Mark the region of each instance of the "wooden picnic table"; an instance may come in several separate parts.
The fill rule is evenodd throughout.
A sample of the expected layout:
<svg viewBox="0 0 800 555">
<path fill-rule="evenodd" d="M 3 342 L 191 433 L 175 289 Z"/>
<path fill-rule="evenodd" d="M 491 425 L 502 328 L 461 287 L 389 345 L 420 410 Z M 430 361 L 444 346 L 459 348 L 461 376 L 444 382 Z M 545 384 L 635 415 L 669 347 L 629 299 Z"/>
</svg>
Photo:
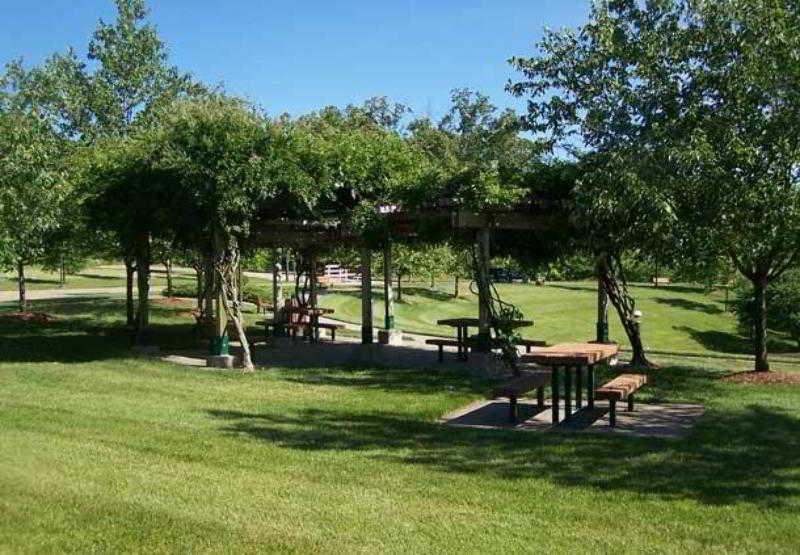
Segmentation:
<svg viewBox="0 0 800 555">
<path fill-rule="evenodd" d="M 441 319 L 437 321 L 437 325 L 447 326 L 456 328 L 456 337 L 458 344 L 458 357 L 462 360 L 466 358 L 467 348 L 467 341 L 469 337 L 468 331 L 470 327 L 480 327 L 480 321 L 478 318 L 466 317 L 454 318 Z M 503 325 L 507 325 L 515 328 L 532 326 L 535 322 L 527 320 L 511 320 L 507 321 L 502 321 Z"/>
<path fill-rule="evenodd" d="M 563 368 L 564 380 L 564 392 L 565 418 L 569 419 L 573 415 L 572 406 L 572 390 L 574 373 L 575 397 L 577 411 L 582 407 L 582 399 L 583 375 L 586 371 L 586 395 L 589 408 L 594 408 L 594 367 L 599 364 L 603 364 L 617 356 L 619 349 L 618 344 L 582 343 L 563 343 L 548 347 L 536 348 L 531 353 L 521 357 L 521 361 L 535 363 L 549 368 L 551 375 L 552 407 L 552 418 L 554 426 L 560 419 L 560 396 L 561 372 Z"/>
<path fill-rule="evenodd" d="M 336 311 L 334 309 L 318 307 L 298 307 L 295 312 L 302 315 L 308 316 L 310 320 L 311 333 L 309 335 L 310 340 L 313 342 L 318 342 L 320 338 L 319 317 L 332 314 Z"/>
</svg>

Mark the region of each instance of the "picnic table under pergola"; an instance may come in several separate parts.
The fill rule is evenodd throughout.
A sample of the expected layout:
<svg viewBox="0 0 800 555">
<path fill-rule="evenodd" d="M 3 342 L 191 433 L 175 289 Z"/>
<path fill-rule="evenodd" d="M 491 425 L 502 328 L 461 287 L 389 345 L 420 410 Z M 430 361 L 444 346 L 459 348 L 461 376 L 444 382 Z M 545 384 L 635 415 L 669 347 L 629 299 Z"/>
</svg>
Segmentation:
<svg viewBox="0 0 800 555">
<path fill-rule="evenodd" d="M 465 358 L 470 342 L 469 328 L 476 328 L 480 329 L 482 323 L 480 318 L 468 317 L 458 317 L 438 320 L 438 325 L 456 328 L 456 340 L 458 343 L 457 352 L 460 359 Z M 528 320 L 507 320 L 499 322 L 503 327 L 519 328 L 533 326 L 535 322 Z"/>
</svg>

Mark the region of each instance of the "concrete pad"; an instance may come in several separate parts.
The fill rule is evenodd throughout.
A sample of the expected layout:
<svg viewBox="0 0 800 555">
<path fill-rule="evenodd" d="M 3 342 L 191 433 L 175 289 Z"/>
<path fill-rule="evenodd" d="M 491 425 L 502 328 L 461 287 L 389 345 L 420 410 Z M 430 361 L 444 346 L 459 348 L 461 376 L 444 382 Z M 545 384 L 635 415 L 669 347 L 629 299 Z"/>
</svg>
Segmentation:
<svg viewBox="0 0 800 555">
<path fill-rule="evenodd" d="M 615 434 L 642 437 L 677 438 L 687 435 L 696 421 L 704 412 L 704 406 L 695 404 L 636 404 L 634 412 L 628 413 L 624 403 L 619 403 L 617 409 L 617 425 L 614 429 L 609 426 L 608 417 L 609 408 L 607 402 L 596 402 L 592 411 L 585 404 L 581 410 L 573 413 L 572 418 L 565 420 L 564 404 L 560 403 L 560 423 L 554 427 L 552 421 L 551 400 L 546 401 L 544 410 L 539 409 L 535 400 L 522 399 L 518 401 L 519 422 L 513 423 L 509 421 L 509 401 L 496 400 L 478 401 L 442 417 L 439 422 L 447 425 L 485 429 L 511 429 L 523 431 L 554 431 Z"/>
<path fill-rule="evenodd" d="M 231 355 L 215 355 L 206 357 L 206 366 L 211 368 L 232 369 L 234 366 L 235 361 L 235 357 Z"/>
<path fill-rule="evenodd" d="M 393 329 L 395 330 L 378 330 L 378 340 L 379 344 L 388 345 L 399 346 L 403 344 L 403 332 L 399 330 Z"/>
<path fill-rule="evenodd" d="M 207 363 L 205 359 L 194 357 L 178 355 L 169 355 L 161 357 L 162 362 L 168 362 L 187 366 L 200 367 L 206 367 Z"/>
</svg>

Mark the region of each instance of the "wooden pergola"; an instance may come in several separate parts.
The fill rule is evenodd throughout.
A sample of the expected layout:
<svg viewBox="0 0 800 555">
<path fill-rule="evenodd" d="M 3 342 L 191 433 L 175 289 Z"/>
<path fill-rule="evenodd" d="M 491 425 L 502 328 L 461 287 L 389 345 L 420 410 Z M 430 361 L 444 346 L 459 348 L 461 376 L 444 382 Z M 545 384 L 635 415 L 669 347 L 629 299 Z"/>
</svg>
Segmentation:
<svg viewBox="0 0 800 555">
<path fill-rule="evenodd" d="M 540 234 L 566 224 L 564 207 L 556 201 L 540 200 L 527 200 L 507 209 L 497 209 L 478 212 L 463 209 L 453 203 L 440 203 L 434 208 L 406 211 L 396 207 L 385 207 L 380 210 L 388 225 L 390 239 L 377 247 L 369 243 L 342 219 L 334 216 L 324 220 L 306 220 L 288 217 L 274 217 L 257 219 L 246 242 L 247 247 L 278 249 L 291 248 L 308 254 L 309 298 L 310 306 L 317 306 L 317 260 L 319 251 L 330 246 L 349 246 L 360 250 L 362 344 L 372 344 L 375 340 L 373 324 L 373 295 L 372 256 L 375 249 L 383 252 L 383 285 L 385 300 L 384 326 L 380 337 L 381 343 L 396 344 L 401 340 L 401 332 L 396 329 L 393 298 L 393 279 L 392 242 L 417 242 L 426 240 L 425 230 L 437 229 L 440 237 L 453 236 L 467 237 L 477 245 L 478 271 L 488 276 L 492 239 L 513 243 L 541 241 Z M 479 336 L 489 338 L 491 323 L 490 299 L 486 294 L 486 288 L 479 288 Z M 277 312 L 282 300 L 277 285 L 273 289 L 273 305 Z M 224 316 L 217 310 L 218 330 L 225 330 Z M 605 316 L 605 307 L 598 311 L 598 331 Z M 278 268 L 272 265 L 273 284 L 279 283 Z M 531 248 L 530 244 L 518 245 L 519 249 Z"/>
</svg>

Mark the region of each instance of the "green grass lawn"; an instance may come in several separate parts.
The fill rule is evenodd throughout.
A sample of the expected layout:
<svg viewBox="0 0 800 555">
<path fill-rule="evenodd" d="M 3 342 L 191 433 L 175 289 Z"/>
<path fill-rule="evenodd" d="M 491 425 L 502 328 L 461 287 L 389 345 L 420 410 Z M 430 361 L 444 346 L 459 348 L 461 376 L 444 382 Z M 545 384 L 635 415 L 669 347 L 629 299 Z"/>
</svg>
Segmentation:
<svg viewBox="0 0 800 555">
<path fill-rule="evenodd" d="M 569 433 L 538 434 L 446 428 L 434 422 L 441 415 L 485 395 L 493 383 L 458 372 L 367 368 L 270 369 L 250 375 L 181 367 L 132 356 L 122 324 L 122 301 L 103 297 L 33 302 L 33 309 L 60 316 L 50 325 L 0 321 L 0 552 L 262 551 L 327 552 L 577 552 L 795 552 L 800 544 L 800 388 L 789 386 L 742 386 L 718 380 L 732 367 L 747 364 L 731 355 L 706 349 L 681 327 L 715 326 L 728 315 L 691 308 L 703 295 L 667 290 L 649 294 L 641 309 L 652 316 L 650 343 L 663 336 L 669 351 L 692 347 L 697 356 L 656 355 L 663 368 L 654 372 L 641 400 L 705 402 L 707 411 L 689 437 L 680 440 L 640 439 Z M 584 337 L 592 331 L 591 293 L 580 289 L 548 287 L 537 294 L 539 330 L 547 339 Z M 153 337 L 166 351 L 192 343 L 187 307 L 155 304 Z M 778 369 L 800 369 L 788 359 Z M 684 301 L 658 302 L 659 295 Z M 11 303 L 0 306 L 0 312 L 14 310 Z"/>
<path fill-rule="evenodd" d="M 708 293 L 698 287 L 674 285 L 669 287 L 632 286 L 631 291 L 637 301 L 637 306 L 643 313 L 642 326 L 644 343 L 648 350 L 664 355 L 706 355 L 710 353 L 745 356 L 752 351 L 749 341 L 738 333 L 735 317 L 725 310 L 723 291 Z M 587 282 L 563 282 L 541 287 L 525 284 L 501 284 L 497 286 L 502 299 L 516 305 L 526 317 L 536 322 L 534 327 L 520 330 L 524 337 L 546 340 L 550 343 L 592 339 L 595 335 L 597 297 L 595 284 Z M 437 335 L 454 335 L 454 329 L 436 325 L 438 319 L 467 316 L 476 317 L 478 312 L 477 297 L 467 292 L 457 299 L 452 297 L 452 287 L 442 283 L 435 289 L 415 284 L 404 288 L 403 301 L 395 305 L 398 326 L 405 331 Z M 360 293 L 354 289 L 345 291 L 333 289 L 321 297 L 321 304 L 334 309 L 336 318 L 351 322 L 360 322 L 361 306 Z M 610 337 L 622 343 L 627 342 L 614 309 L 609 307 Z M 775 336 L 771 345 L 773 352 L 783 355 L 798 351 L 797 345 Z M 383 291 L 374 291 L 376 301 L 373 310 L 375 327 L 383 326 Z"/>
<path fill-rule="evenodd" d="M 116 288 L 125 287 L 125 271 L 122 265 L 95 265 L 74 274 L 68 274 L 63 288 L 70 289 Z M 34 290 L 60 289 L 59 273 L 49 272 L 35 266 L 26 268 L 26 288 Z M 18 287 L 16 272 L 0 272 L 0 291 L 16 291 Z M 179 269 L 175 271 L 174 280 L 175 286 L 193 287 L 195 282 L 194 274 L 184 269 Z M 157 269 L 152 272 L 151 283 L 153 287 L 160 289 L 166 286 L 165 272 Z"/>
</svg>

